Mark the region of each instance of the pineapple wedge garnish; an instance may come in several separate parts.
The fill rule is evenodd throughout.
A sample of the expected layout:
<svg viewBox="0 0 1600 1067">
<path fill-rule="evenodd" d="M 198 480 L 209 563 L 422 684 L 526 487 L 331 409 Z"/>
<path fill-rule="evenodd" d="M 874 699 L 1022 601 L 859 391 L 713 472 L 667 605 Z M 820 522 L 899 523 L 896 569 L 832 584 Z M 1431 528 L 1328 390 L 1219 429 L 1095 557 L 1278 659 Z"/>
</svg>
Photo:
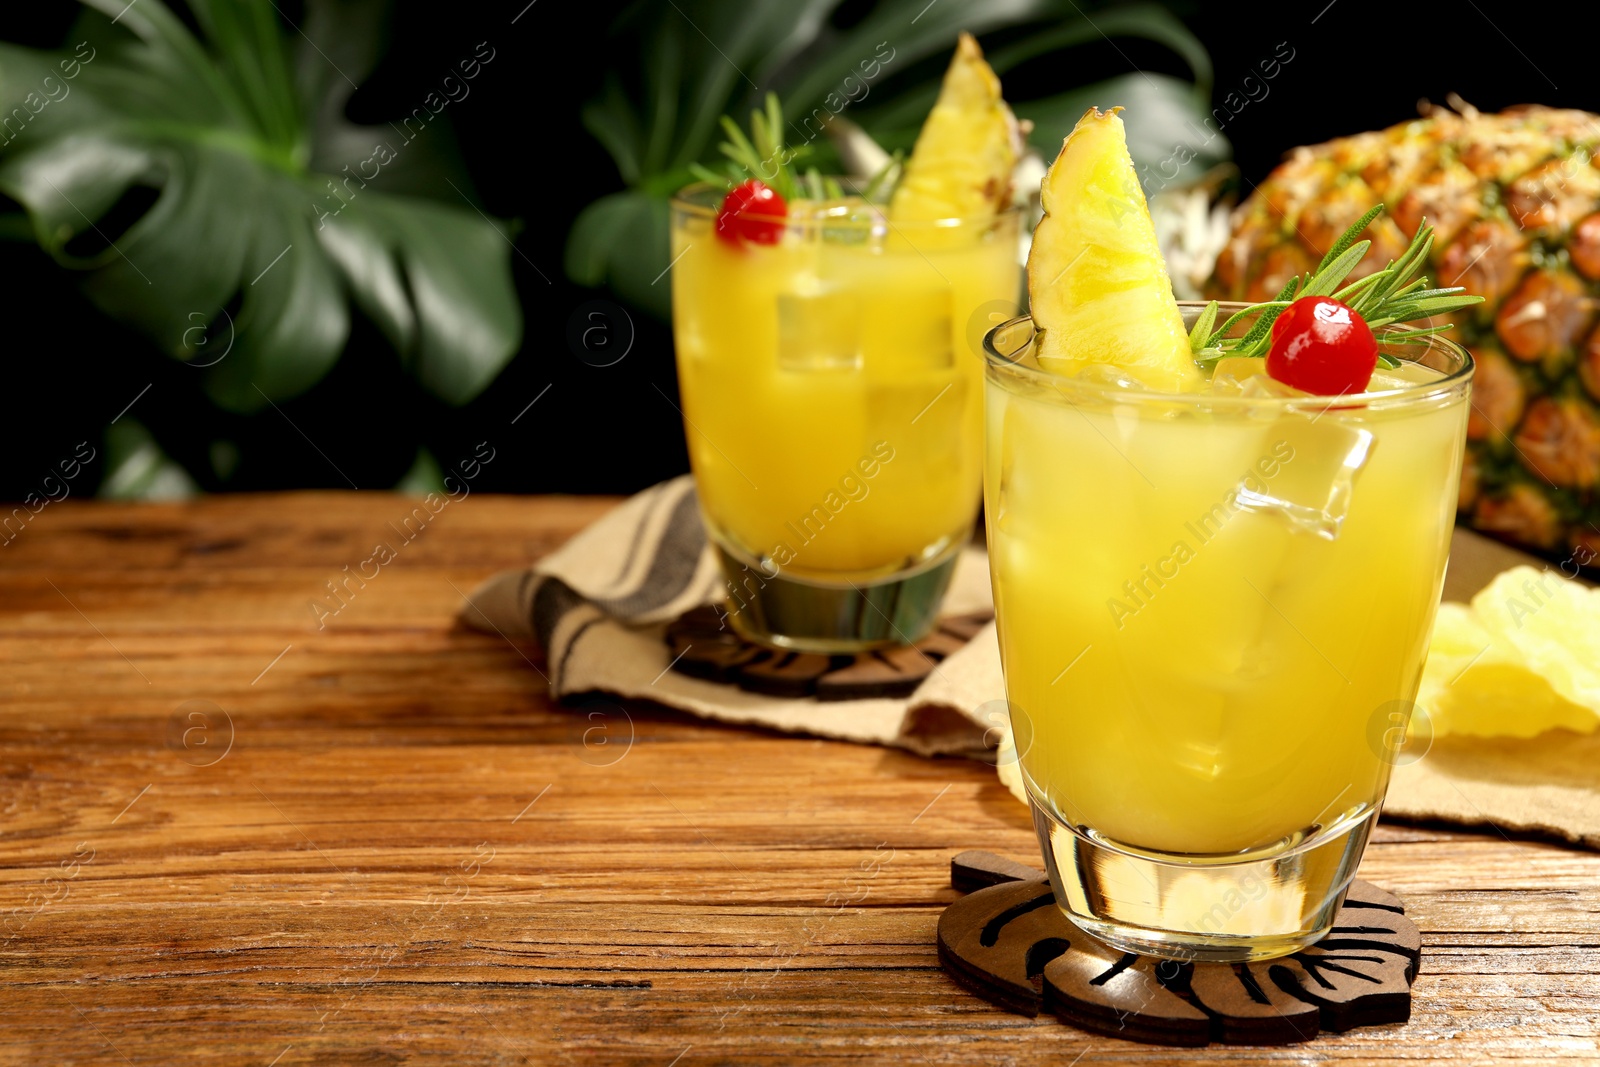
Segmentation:
<svg viewBox="0 0 1600 1067">
<path fill-rule="evenodd" d="M 1147 386 L 1162 391 L 1193 391 L 1201 382 L 1148 210 L 1128 151 L 1119 107 L 1103 113 L 1092 107 L 1078 122 L 1044 179 L 1041 196 L 1045 214 L 1035 232 L 1027 266 L 1031 312 L 1038 335 L 1035 350 L 1041 368 L 1073 377 L 1090 364 L 1108 364 L 1125 370 Z"/>
<path fill-rule="evenodd" d="M 927 221 L 951 219 L 986 221 L 1007 205 L 1011 190 L 1011 174 L 1023 146 L 1018 122 L 1002 98 L 1000 81 L 986 62 L 974 37 L 963 31 L 936 103 L 923 125 L 890 206 L 890 218 L 895 221 Z"/>
</svg>

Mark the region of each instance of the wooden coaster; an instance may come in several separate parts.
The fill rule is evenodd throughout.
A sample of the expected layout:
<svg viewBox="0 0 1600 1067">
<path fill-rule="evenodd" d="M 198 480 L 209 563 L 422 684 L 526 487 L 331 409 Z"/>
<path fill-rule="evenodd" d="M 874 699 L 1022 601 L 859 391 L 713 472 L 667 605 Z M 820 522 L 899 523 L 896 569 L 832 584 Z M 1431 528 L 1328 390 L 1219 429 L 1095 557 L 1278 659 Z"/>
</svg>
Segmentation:
<svg viewBox="0 0 1600 1067">
<path fill-rule="evenodd" d="M 941 660 L 961 649 L 993 616 L 991 612 L 952 616 L 941 619 L 934 633 L 912 646 L 886 649 L 852 655 L 825 655 L 771 650 L 748 641 L 727 628 L 719 612 L 709 605 L 691 610 L 667 626 L 666 639 L 674 658 L 673 671 L 767 695 L 797 698 L 811 696 L 822 701 L 840 701 L 876 697 L 909 696 Z"/>
<path fill-rule="evenodd" d="M 1043 872 L 983 851 L 967 851 L 951 860 L 951 885 L 969 894 L 946 908 L 938 923 L 938 950 L 943 967 L 957 982 L 999 1006 L 1032 1017 L 1045 1008 L 1067 1022 L 1089 1031 L 1157 1045 L 1203 1046 L 1209 1043 L 1275 1045 L 1307 1041 L 1321 1032 L 1407 1021 L 1421 953 L 1420 936 L 1397 897 L 1361 880 L 1353 882 L 1331 932 L 1315 945 L 1287 957 L 1247 964 L 1184 963 L 1119 951 L 1082 932 L 1061 913 Z"/>
</svg>

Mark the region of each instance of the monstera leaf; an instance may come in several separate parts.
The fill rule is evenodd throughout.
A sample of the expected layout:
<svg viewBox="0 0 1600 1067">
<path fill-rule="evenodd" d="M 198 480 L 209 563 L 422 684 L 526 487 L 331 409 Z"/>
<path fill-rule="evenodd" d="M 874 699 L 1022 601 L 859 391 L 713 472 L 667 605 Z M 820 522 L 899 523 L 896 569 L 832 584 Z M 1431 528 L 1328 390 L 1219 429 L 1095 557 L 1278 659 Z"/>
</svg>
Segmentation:
<svg viewBox="0 0 1600 1067">
<path fill-rule="evenodd" d="M 1022 100 L 1008 95 L 1018 115 L 1034 122 L 1031 141 L 1049 161 L 1087 106 L 1124 104 L 1134 161 L 1169 183 L 1197 176 L 1231 152 L 1225 139 L 1204 125 L 1209 116 L 1212 69 L 1202 44 L 1168 10 L 1148 3 L 1097 9 L 1086 0 L 1002 0 L 981 4 L 919 0 L 881 0 L 846 30 L 829 24 L 843 0 L 797 0 L 782 4 L 754 4 L 746 0 L 645 0 L 619 26 L 614 75 L 583 113 L 586 128 L 609 152 L 627 189 L 591 203 L 575 222 L 567 243 L 566 272 L 581 285 L 608 284 L 631 304 L 665 317 L 669 286 L 657 283 L 668 264 L 668 197 L 693 179 L 688 165 L 716 160 L 720 114 L 742 116 L 769 88 L 780 94 L 793 143 L 814 139 L 825 115 L 838 113 L 857 123 L 887 148 L 909 148 L 936 97 L 944 63 L 961 29 L 981 36 L 993 68 L 1003 76 L 1026 63 L 1047 62 L 1070 71 L 1070 52 L 1082 46 L 1121 39 L 1151 40 L 1178 56 L 1189 67 L 1192 80 L 1137 72 L 1087 86 L 1067 83 L 1057 95 Z M 631 96 L 621 72 L 642 73 Z"/>
<path fill-rule="evenodd" d="M 311 3 L 295 47 L 271 0 L 188 0 L 200 38 L 160 0 L 81 0 L 89 8 L 66 50 L 55 54 L 0 43 L 0 190 L 24 208 L 36 241 L 62 265 L 81 274 L 86 293 L 97 306 L 148 335 L 172 356 L 205 368 L 207 394 L 226 411 L 251 412 L 316 385 L 339 358 L 351 331 L 351 302 L 383 332 L 415 379 L 447 403 L 463 404 L 483 389 L 517 349 L 522 331 L 520 306 L 511 280 L 509 241 L 464 195 L 437 152 L 409 142 L 399 127 L 356 128 L 342 117 L 347 96 L 375 64 L 385 3 L 368 0 Z M 143 186 L 148 207 L 125 230 L 105 233 L 101 224 Z"/>
</svg>

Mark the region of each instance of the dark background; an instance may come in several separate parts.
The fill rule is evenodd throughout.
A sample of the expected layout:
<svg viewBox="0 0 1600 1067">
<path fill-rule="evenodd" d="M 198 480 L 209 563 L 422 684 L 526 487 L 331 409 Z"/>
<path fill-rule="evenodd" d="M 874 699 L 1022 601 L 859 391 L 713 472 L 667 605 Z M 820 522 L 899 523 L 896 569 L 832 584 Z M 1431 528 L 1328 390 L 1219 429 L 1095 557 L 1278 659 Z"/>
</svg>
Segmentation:
<svg viewBox="0 0 1600 1067">
<path fill-rule="evenodd" d="M 688 469 L 679 415 L 657 390 L 677 398 L 669 331 L 664 324 L 633 314 L 637 337 L 627 357 L 612 367 L 590 367 L 574 356 L 565 335 L 577 306 L 606 294 L 567 282 L 561 264 L 568 227 L 581 205 L 622 185 L 612 163 L 578 123 L 578 106 L 601 87 L 620 4 L 602 0 L 451 4 L 398 0 L 387 58 L 351 101 L 351 118 L 376 123 L 405 110 L 459 58 L 488 40 L 499 55 L 450 113 L 483 206 L 494 215 L 522 221 L 513 265 L 527 320 L 523 349 L 491 387 L 466 408 L 449 409 L 387 371 L 393 357 L 376 336 L 358 331 L 330 381 L 284 406 L 286 414 L 361 488 L 391 487 L 411 465 L 418 437 L 440 458 L 469 454 L 491 425 L 498 456 L 476 484 L 478 490 L 525 492 L 627 492 Z M 1529 102 L 1600 110 L 1594 7 L 1494 0 L 1406 3 L 1399 0 L 1318 0 L 1309 4 L 1250 5 L 1193 3 L 1169 5 L 1210 48 L 1219 99 L 1285 42 L 1296 53 L 1264 99 L 1250 104 L 1224 128 L 1246 182 L 1258 181 L 1288 148 L 1412 118 L 1421 97 L 1441 101 L 1452 90 L 1484 111 Z M 156 383 L 137 408 L 153 422 L 210 417 L 195 374 L 96 312 L 46 256 L 28 244 L 0 243 L 0 278 L 4 278 L 5 446 L 0 453 L 0 498 L 18 498 L 82 439 L 98 444 L 105 425 L 148 383 Z M 252 418 L 239 441 L 244 459 L 227 489 L 348 488 L 346 481 L 286 421 L 270 411 Z M 1079 85 L 1138 67 L 1181 74 L 1172 57 L 1153 46 L 1108 42 L 1079 50 L 1073 70 L 1021 68 L 1016 78 Z M 79 7 L 65 0 L 7 10 L 4 37 L 45 48 L 60 44 Z M 548 385 L 548 392 L 512 427 L 508 422 Z M 838 18 L 859 17 L 860 4 L 846 3 Z M 279 2 L 286 18 L 299 18 L 299 4 Z M 978 8 L 985 0 L 939 0 Z M 677 2 L 692 17 L 694 0 Z"/>
</svg>

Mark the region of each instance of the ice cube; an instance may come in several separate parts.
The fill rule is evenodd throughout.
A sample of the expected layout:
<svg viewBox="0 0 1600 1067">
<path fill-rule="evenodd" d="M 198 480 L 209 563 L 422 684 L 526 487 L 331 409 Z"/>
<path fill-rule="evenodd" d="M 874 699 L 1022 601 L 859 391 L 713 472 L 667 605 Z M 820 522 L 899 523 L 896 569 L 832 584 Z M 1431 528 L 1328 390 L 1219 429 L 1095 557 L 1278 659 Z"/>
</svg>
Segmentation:
<svg viewBox="0 0 1600 1067">
<path fill-rule="evenodd" d="M 900 451 L 917 457 L 917 462 L 940 477 L 960 469 L 965 442 L 962 433 L 968 387 L 966 378 L 956 376 L 950 380 L 926 382 L 902 379 L 887 383 L 874 381 L 869 374 L 866 395 L 867 422 L 869 438 L 889 441 Z"/>
<path fill-rule="evenodd" d="M 1076 369 L 1075 377 L 1082 381 L 1096 385 L 1139 391 L 1153 391 L 1149 385 L 1127 368 L 1105 363 L 1084 363 Z"/>
<path fill-rule="evenodd" d="M 869 292 L 868 297 L 875 304 L 862 319 L 860 348 L 872 373 L 881 376 L 949 370 L 954 364 L 950 286 L 941 279 L 931 284 L 910 285 L 902 282 L 880 292 Z"/>
<path fill-rule="evenodd" d="M 1264 371 L 1242 381 L 1240 391 L 1243 396 L 1262 399 L 1271 398 L 1278 399 L 1303 397 L 1311 395 L 1267 375 Z"/>
<path fill-rule="evenodd" d="M 1236 397 L 1245 395 L 1245 387 L 1256 378 L 1265 376 L 1265 360 L 1260 358 L 1229 356 L 1220 359 L 1213 365 L 1207 388 L 1211 395 Z"/>
<path fill-rule="evenodd" d="M 1281 416 L 1266 435 L 1263 453 L 1238 485 L 1237 505 L 1252 511 L 1278 514 L 1297 527 L 1329 541 L 1336 539 L 1351 502 L 1357 477 L 1369 460 L 1376 441 L 1371 431 L 1345 425 L 1320 413 L 1291 412 Z"/>
<path fill-rule="evenodd" d="M 861 305 L 857 292 L 849 288 L 827 286 L 812 279 L 800 283 L 794 291 L 779 293 L 777 297 L 778 336 L 778 362 L 780 369 L 792 371 L 828 371 L 855 370 L 861 366 Z"/>
<path fill-rule="evenodd" d="M 819 212 L 821 239 L 824 243 L 857 246 L 880 245 L 889 229 L 882 208 L 878 206 L 847 200 L 827 202 Z"/>
<path fill-rule="evenodd" d="M 1365 391 L 1370 392 L 1405 388 L 1437 381 L 1443 376 L 1438 371 L 1420 364 L 1409 362 L 1401 362 L 1399 366 L 1394 368 L 1379 367 L 1374 372 Z"/>
<path fill-rule="evenodd" d="M 1213 369 L 1211 383 L 1213 392 L 1238 395 L 1249 380 L 1266 374 L 1266 362 L 1264 358 L 1229 356 L 1218 360 Z"/>
</svg>

